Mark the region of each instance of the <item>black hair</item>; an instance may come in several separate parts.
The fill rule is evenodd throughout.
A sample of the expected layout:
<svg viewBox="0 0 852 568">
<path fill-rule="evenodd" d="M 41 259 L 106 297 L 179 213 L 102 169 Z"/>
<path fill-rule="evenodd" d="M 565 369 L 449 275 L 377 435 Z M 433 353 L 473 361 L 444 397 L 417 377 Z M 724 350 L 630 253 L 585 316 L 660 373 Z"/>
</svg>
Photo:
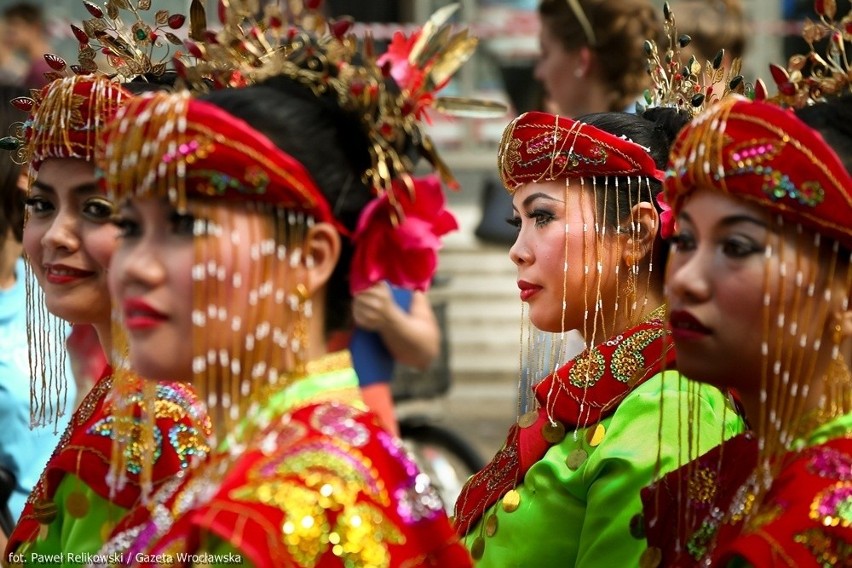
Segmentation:
<svg viewBox="0 0 852 568">
<path fill-rule="evenodd" d="M 151 74 L 146 74 L 135 77 L 130 81 L 122 84 L 122 87 L 131 93 L 137 95 L 149 92 L 173 91 L 178 77 L 176 71 L 167 71 L 159 75 Z"/>
<path fill-rule="evenodd" d="M 689 122 L 690 116 L 687 112 L 670 107 L 659 107 L 646 110 L 641 116 L 619 112 L 597 113 L 585 115 L 578 120 L 617 136 L 626 138 L 648 150 L 658 169 L 662 171 L 666 168 L 670 148 L 680 130 Z M 601 221 L 611 228 L 618 228 L 630 215 L 632 208 L 641 201 L 647 200 L 648 194 L 644 187 L 637 191 L 636 177 L 605 178 L 601 177 L 594 180 L 597 187 L 606 187 L 609 192 L 619 191 L 617 197 L 599 192 L 597 196 L 598 210 L 603 212 Z M 653 263 L 659 266 L 665 266 L 670 246 L 658 233 L 653 252 Z M 654 207 L 661 213 L 661 208 L 655 197 L 662 191 L 662 182 L 652 178 L 647 178 Z"/>
<path fill-rule="evenodd" d="M 37 4 L 30 2 L 20 2 L 3 9 L 3 18 L 7 20 L 18 19 L 32 26 L 36 25 L 40 26 L 44 26 L 44 14 L 42 8 Z"/>
<path fill-rule="evenodd" d="M 847 94 L 843 96 L 838 97 L 797 110 L 796 114 L 800 120 L 821 134 L 825 140 L 835 151 L 848 171 L 852 174 L 852 94 Z"/>
<path fill-rule="evenodd" d="M 200 97 L 242 120 L 271 139 L 274 144 L 293 157 L 305 167 L 329 203 L 336 219 L 348 230 L 354 230 L 359 216 L 365 205 L 373 198 L 373 194 L 361 177 L 371 167 L 368 140 L 362 129 L 359 118 L 343 111 L 331 95 L 317 96 L 305 87 L 286 77 L 277 76 L 253 87 L 216 91 Z M 327 285 L 327 294 L 325 332 L 349 328 L 351 324 L 351 296 L 349 288 L 349 271 L 352 255 L 351 242 L 342 238 L 341 256 Z"/>
<path fill-rule="evenodd" d="M 13 162 L 11 152 L 0 152 L 0 203 L 3 207 L 0 211 L 0 246 L 5 245 L 5 240 L 10 227 L 15 238 L 18 242 L 22 242 L 24 219 L 24 194 L 18 183 L 23 167 Z M 28 96 L 28 90 L 20 86 L 0 85 L 0 136 L 9 136 L 13 124 L 25 121 L 27 117 L 26 113 L 15 108 L 7 102 L 11 99 L 22 96 Z"/>
</svg>

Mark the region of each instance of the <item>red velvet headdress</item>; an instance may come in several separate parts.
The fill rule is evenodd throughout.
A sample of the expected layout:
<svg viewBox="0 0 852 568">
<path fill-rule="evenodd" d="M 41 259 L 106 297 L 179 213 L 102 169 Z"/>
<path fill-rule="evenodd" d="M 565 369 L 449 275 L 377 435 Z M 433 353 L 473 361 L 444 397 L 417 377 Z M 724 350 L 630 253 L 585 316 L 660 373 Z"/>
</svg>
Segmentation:
<svg viewBox="0 0 852 568">
<path fill-rule="evenodd" d="M 105 133 L 103 151 L 98 153 L 98 162 L 103 168 L 104 182 L 109 192 L 117 196 L 134 195 L 166 195 L 179 208 L 183 208 L 188 196 L 209 197 L 238 201 L 254 201 L 309 213 L 317 220 L 336 224 L 327 202 L 302 164 L 278 148 L 266 137 L 241 120 L 209 103 L 191 98 L 188 92 L 178 94 L 160 93 L 136 98 L 121 111 Z"/>
<path fill-rule="evenodd" d="M 13 100 L 14 105 L 31 113 L 22 131 L 22 150 L 17 159 L 30 162 L 32 172 L 37 171 L 42 161 L 50 157 L 92 160 L 100 131 L 117 110 L 133 96 L 117 83 L 100 74 L 58 78 L 41 89 L 33 99 L 23 97 Z"/>
<path fill-rule="evenodd" d="M 797 118 L 793 112 L 768 103 L 754 102 L 739 97 L 726 100 L 700 115 L 681 132 L 671 152 L 669 177 L 665 180 L 665 196 L 676 212 L 685 196 L 698 187 L 714 189 L 751 201 L 788 219 L 838 240 L 846 246 L 852 245 L 852 178 L 835 152 L 818 133 Z"/>
<path fill-rule="evenodd" d="M 648 150 L 639 145 L 590 125 L 569 118 L 542 112 L 529 112 L 523 114 L 511 122 L 504 131 L 498 156 L 498 163 L 502 180 L 510 194 L 523 184 L 561 179 L 603 176 L 644 176 L 662 180 L 663 173 L 658 169 Z"/>
</svg>

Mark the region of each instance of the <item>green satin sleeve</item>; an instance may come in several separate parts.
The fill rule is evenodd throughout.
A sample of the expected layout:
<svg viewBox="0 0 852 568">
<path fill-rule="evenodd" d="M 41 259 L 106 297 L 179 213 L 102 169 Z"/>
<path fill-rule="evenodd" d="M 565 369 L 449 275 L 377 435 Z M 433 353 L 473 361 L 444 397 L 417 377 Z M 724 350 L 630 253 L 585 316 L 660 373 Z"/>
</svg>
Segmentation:
<svg viewBox="0 0 852 568">
<path fill-rule="evenodd" d="M 479 536 L 485 541 L 484 553 L 476 567 L 566 567 L 637 566 L 647 543 L 630 535 L 630 521 L 641 509 L 640 490 L 654 479 L 659 456 L 661 474 L 670 471 L 742 430 L 742 424 L 722 394 L 714 388 L 686 381 L 676 371 L 654 376 L 633 391 L 620 403 L 616 412 L 599 423 L 603 428 L 603 438 L 594 446 L 589 442 L 598 424 L 568 432 L 563 441 L 549 449 L 542 460 L 533 465 L 516 489 L 521 497 L 518 509 L 508 512 L 499 501 L 465 537 L 465 544 L 470 548 Z"/>
<path fill-rule="evenodd" d="M 669 472 L 720 444 L 723 440 L 741 432 L 744 426 L 722 393 L 715 388 L 688 381 L 677 373 L 671 372 L 662 377 L 658 376 L 639 387 L 621 404 L 613 417 L 603 442 L 588 458 L 581 487 L 586 490 L 586 512 L 580 531 L 576 566 L 638 566 L 640 557 L 646 546 L 645 540 L 632 537 L 630 529 L 631 518 L 642 512 L 640 490 L 654 480 L 659 461 L 659 475 Z"/>
<path fill-rule="evenodd" d="M 86 555 L 96 553 L 103 545 L 111 527 L 126 514 L 126 510 L 101 497 L 75 475 L 66 474 L 61 481 L 54 496 L 54 503 L 57 508 L 56 518 L 48 525 L 46 537 L 21 546 L 18 552 L 24 555 L 24 566 L 78 567 L 86 562 Z M 66 505 L 72 492 L 83 495 L 88 506 L 86 513 L 81 517 L 75 517 L 70 514 Z M 75 495 L 75 502 L 84 501 Z"/>
</svg>

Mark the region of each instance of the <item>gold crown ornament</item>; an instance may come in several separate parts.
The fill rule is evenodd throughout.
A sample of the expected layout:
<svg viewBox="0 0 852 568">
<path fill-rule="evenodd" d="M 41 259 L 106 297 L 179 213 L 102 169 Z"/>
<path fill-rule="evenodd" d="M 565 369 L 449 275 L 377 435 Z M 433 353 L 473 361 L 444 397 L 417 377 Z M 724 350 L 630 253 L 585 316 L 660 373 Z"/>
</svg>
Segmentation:
<svg viewBox="0 0 852 568">
<path fill-rule="evenodd" d="M 681 50 L 688 46 L 691 41 L 690 35 L 678 34 L 674 14 L 667 1 L 663 6 L 664 20 L 664 31 L 669 45 L 663 53 L 654 40 L 646 40 L 644 46 L 648 63 L 648 71 L 652 80 L 652 87 L 644 92 L 644 105 L 637 103 L 637 110 L 642 111 L 646 108 L 655 107 L 674 107 L 688 112 L 692 117 L 698 114 L 706 107 L 730 94 L 740 94 L 752 99 L 757 98 L 765 98 L 765 87 L 759 82 L 755 85 L 745 82 L 741 72 L 742 62 L 740 58 L 735 58 L 727 70 L 723 65 L 725 51 L 721 50 L 715 55 L 712 61 L 706 61 L 703 66 L 693 54 L 684 64 Z"/>
<path fill-rule="evenodd" d="M 197 90 L 248 85 L 275 76 L 285 76 L 310 89 L 316 96 L 334 96 L 339 107 L 357 117 L 368 139 L 372 166 L 364 174 L 364 180 L 378 193 L 388 193 L 393 204 L 394 181 L 400 181 L 409 192 L 414 191 L 411 174 L 416 166 L 407 153 L 411 144 L 430 162 L 450 187 L 458 185 L 422 127 L 430 109 L 456 116 L 501 116 L 507 109 L 502 104 L 465 98 L 437 96 L 475 49 L 477 41 L 466 28 L 456 29 L 449 21 L 458 8 L 455 4 L 437 10 L 422 28 L 408 37 L 397 31 L 386 53 L 378 55 L 370 33 L 360 39 L 351 32 L 352 18 L 329 20 L 320 11 L 321 0 L 292 0 L 284 7 L 270 3 L 261 10 L 257 0 L 219 0 L 218 16 L 221 27 L 220 31 L 198 30 L 203 40 L 187 41 L 188 52 L 197 59 L 193 65 L 186 65 L 182 59 L 175 62 L 179 75 Z"/>
<path fill-rule="evenodd" d="M 852 41 L 852 8 L 843 18 L 837 19 L 837 6 L 835 0 L 818 0 L 814 2 L 815 12 L 820 18 L 816 21 L 806 20 L 801 35 L 811 50 L 805 54 L 795 54 L 789 58 L 786 68 L 776 64 L 770 64 L 770 71 L 779 93 L 772 99 L 783 105 L 799 108 L 824 100 L 828 97 L 852 93 L 852 69 L 847 51 L 847 42 Z M 825 54 L 820 54 L 817 50 L 815 43 L 826 40 Z"/>
</svg>

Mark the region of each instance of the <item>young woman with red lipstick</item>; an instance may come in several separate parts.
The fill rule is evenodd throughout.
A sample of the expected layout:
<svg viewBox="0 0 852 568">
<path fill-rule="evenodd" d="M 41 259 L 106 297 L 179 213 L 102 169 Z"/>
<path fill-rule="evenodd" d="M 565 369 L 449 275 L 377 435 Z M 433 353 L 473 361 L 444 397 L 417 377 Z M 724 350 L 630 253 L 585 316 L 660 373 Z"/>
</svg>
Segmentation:
<svg viewBox="0 0 852 568">
<path fill-rule="evenodd" d="M 392 84 L 370 51 L 353 50 L 355 42 L 326 33 L 319 38 L 296 27 L 275 42 L 266 62 L 276 74 L 249 87 L 212 92 L 196 99 L 181 93 L 134 99 L 117 116 L 105 138 L 101 163 L 107 186 L 118 202 L 121 243 L 111 265 L 110 285 L 129 331 L 129 354 L 133 367 L 152 381 L 175 375 L 192 384 L 207 402 L 221 445 L 206 465 L 187 472 L 178 483 L 167 484 L 123 519 L 100 553 L 124 553 L 125 563 L 144 566 L 167 554 L 187 567 L 205 558 L 238 558 L 244 565 L 268 567 L 416 566 L 467 567 L 472 563 L 447 518 L 439 495 L 396 440 L 363 405 L 349 352 L 337 338 L 352 327 L 350 285 L 366 262 L 381 272 L 376 255 L 362 255 L 392 241 L 408 221 L 426 227 L 435 241 L 447 223 L 440 183 L 419 184 L 411 177 L 418 155 L 432 156 L 415 110 L 430 102 L 402 85 Z M 428 72 L 458 61 L 458 50 L 445 55 L 445 40 L 457 47 L 448 24 L 438 23 L 431 32 L 421 30 L 426 72 L 404 56 L 400 62 L 420 85 L 437 84 Z M 429 264 L 403 262 L 396 254 L 390 262 L 416 288 L 432 276 Z M 215 45 L 226 46 L 246 37 L 237 13 L 225 19 Z M 251 82 L 257 68 L 241 67 L 225 76 Z M 251 47 L 261 51 L 273 37 L 261 36 Z M 316 23 L 318 14 L 305 7 L 306 22 Z M 415 202 L 421 216 L 409 215 Z M 271 29 L 268 21 L 255 29 Z"/>
<path fill-rule="evenodd" d="M 667 476 L 644 492 L 649 553 L 667 566 L 722 566 L 787 567 L 848 566 L 852 560 L 852 517 L 848 514 L 852 490 L 852 379 L 848 357 L 852 323 L 852 94 L 819 102 L 795 112 L 772 104 L 732 98 L 701 115 L 679 136 L 671 155 L 672 176 L 666 182 L 666 197 L 676 215 L 677 227 L 666 281 L 672 331 L 680 370 L 692 379 L 724 388 L 736 389 L 751 430 Z M 805 101 L 808 97 L 807 83 L 791 86 Z"/>
<path fill-rule="evenodd" d="M 526 113 L 505 129 L 498 158 L 503 181 L 513 198 L 514 218 L 519 233 L 509 255 L 517 267 L 520 296 L 528 310 L 529 320 L 539 330 L 556 333 L 579 329 L 588 348 L 533 388 L 537 409 L 521 416 L 510 431 L 506 444 L 490 463 L 467 483 L 456 504 L 455 523 L 479 566 L 637 566 L 645 545 L 630 537 L 631 519 L 642 511 L 638 492 L 661 471 L 669 471 L 717 444 L 740 426 L 723 395 L 715 388 L 697 387 L 664 370 L 675 368 L 674 354 L 664 321 L 662 282 L 667 247 L 660 235 L 662 210 L 656 201 L 670 142 L 688 117 L 672 109 L 653 109 L 640 116 L 617 113 L 592 114 L 575 120 L 543 113 Z M 687 422 L 687 392 L 693 392 L 696 415 Z"/>
<path fill-rule="evenodd" d="M 29 265 L 42 290 L 28 290 L 31 365 L 40 370 L 30 390 L 35 402 L 33 421 L 50 421 L 50 409 L 61 408 L 66 386 L 43 356 L 58 330 L 33 324 L 37 317 L 44 322 L 45 310 L 63 322 L 93 325 L 104 353 L 111 355 L 122 350 L 113 344 L 119 336 L 112 330 L 111 303 L 107 282 L 107 269 L 117 244 L 118 231 L 112 222 L 116 208 L 97 186 L 93 156 L 96 141 L 105 122 L 133 96 L 126 88 L 100 74 L 55 79 L 33 99 L 16 99 L 16 104 L 30 107 L 18 156 L 29 160 L 26 222 L 23 235 L 23 245 Z M 7 553 L 19 555 L 96 552 L 114 522 L 138 500 L 146 484 L 159 485 L 206 453 L 209 425 L 195 395 L 185 385 L 162 383 L 157 394 L 162 402 L 156 421 L 157 433 L 148 454 L 139 449 L 143 443 L 131 423 L 123 430 L 136 444 L 122 476 L 124 484 L 117 488 L 108 483 L 113 443 L 109 435 L 115 424 L 112 402 L 106 399 L 115 376 L 108 366 L 77 408 L 32 493 L 8 542 Z M 142 455 L 151 457 L 150 479 L 140 477 Z M 138 380 L 127 375 L 127 382 L 137 384 L 136 392 L 126 391 L 130 400 L 139 402 Z M 76 565 L 71 554 L 65 555 L 62 564 Z"/>
</svg>

